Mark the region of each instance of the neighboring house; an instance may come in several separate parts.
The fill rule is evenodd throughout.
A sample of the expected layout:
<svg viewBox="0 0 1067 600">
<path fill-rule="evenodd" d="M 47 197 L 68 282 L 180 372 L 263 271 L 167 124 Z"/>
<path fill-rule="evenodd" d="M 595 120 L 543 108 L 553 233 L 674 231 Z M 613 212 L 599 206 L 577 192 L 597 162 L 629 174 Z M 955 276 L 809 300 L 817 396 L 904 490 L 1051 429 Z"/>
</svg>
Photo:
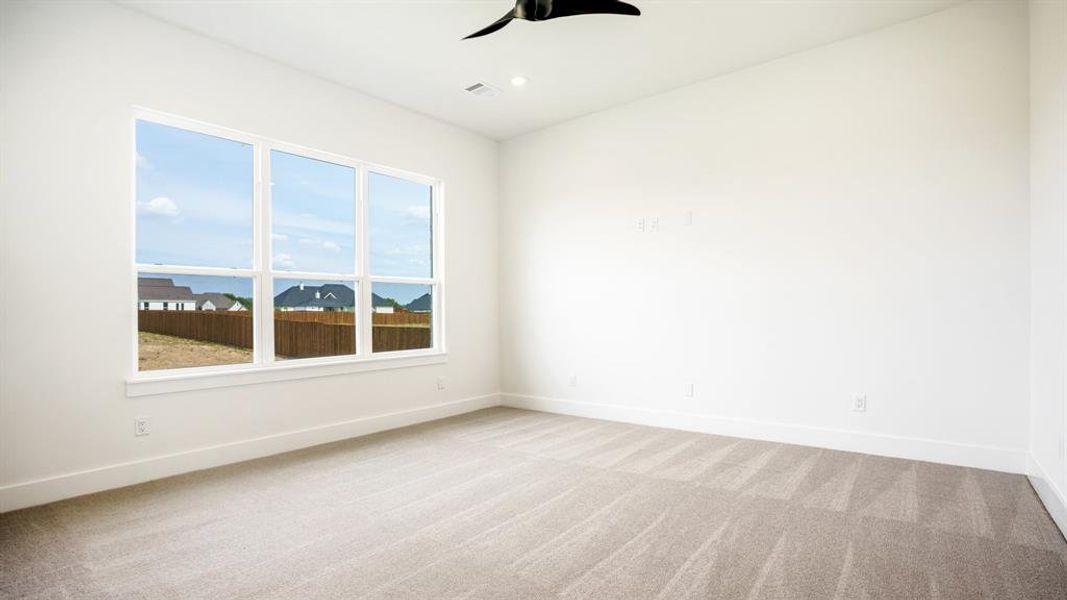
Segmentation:
<svg viewBox="0 0 1067 600">
<path fill-rule="evenodd" d="M 409 312 L 420 313 L 427 313 L 432 311 L 432 297 L 430 293 L 427 293 L 413 300 L 403 307 Z"/>
<path fill-rule="evenodd" d="M 376 294 L 372 294 L 372 300 L 373 312 L 389 314 L 399 311 L 404 312 L 427 313 L 432 311 L 432 296 L 428 293 L 413 300 L 406 305 L 399 305 L 393 298 L 384 298 Z"/>
<path fill-rule="evenodd" d="M 376 294 L 372 293 L 372 309 L 374 313 L 387 314 L 391 314 L 395 312 L 396 305 L 394 300 L 384 298 Z"/>
<path fill-rule="evenodd" d="M 166 310 L 189 311 L 196 310 L 197 303 L 190 288 L 185 286 L 175 286 L 171 278 L 138 277 L 138 310 Z"/>
<path fill-rule="evenodd" d="M 230 298 L 223 293 L 213 292 L 194 294 L 197 310 L 222 311 L 241 311 L 246 308 L 239 302 Z"/>
<path fill-rule="evenodd" d="M 329 312 L 354 310 L 355 302 L 355 294 L 353 289 L 343 284 L 326 284 L 319 286 L 312 286 L 300 284 L 291 287 L 276 295 L 274 299 L 275 310 L 288 311 L 325 311 Z"/>
</svg>

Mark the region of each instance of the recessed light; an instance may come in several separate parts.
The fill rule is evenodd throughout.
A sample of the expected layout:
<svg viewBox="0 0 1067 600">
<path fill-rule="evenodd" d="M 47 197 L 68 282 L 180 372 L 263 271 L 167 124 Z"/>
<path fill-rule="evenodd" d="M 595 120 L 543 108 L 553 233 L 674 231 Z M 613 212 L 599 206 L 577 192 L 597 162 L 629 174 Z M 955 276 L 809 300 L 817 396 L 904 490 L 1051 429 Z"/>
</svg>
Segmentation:
<svg viewBox="0 0 1067 600">
<path fill-rule="evenodd" d="M 524 85 L 527 83 L 527 79 L 520 75 L 511 78 L 510 82 L 512 86 L 519 87 Z"/>
</svg>

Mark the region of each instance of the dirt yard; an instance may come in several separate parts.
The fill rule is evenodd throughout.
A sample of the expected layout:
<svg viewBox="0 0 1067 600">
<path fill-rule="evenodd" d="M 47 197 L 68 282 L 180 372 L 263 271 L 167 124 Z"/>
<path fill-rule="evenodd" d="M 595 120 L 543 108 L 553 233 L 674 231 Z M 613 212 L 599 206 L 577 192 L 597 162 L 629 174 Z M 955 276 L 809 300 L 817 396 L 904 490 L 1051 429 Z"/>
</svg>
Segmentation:
<svg viewBox="0 0 1067 600">
<path fill-rule="evenodd" d="M 200 366 L 249 363 L 253 360 L 253 350 L 171 336 L 144 332 L 139 332 L 139 369 L 143 371 Z"/>
</svg>

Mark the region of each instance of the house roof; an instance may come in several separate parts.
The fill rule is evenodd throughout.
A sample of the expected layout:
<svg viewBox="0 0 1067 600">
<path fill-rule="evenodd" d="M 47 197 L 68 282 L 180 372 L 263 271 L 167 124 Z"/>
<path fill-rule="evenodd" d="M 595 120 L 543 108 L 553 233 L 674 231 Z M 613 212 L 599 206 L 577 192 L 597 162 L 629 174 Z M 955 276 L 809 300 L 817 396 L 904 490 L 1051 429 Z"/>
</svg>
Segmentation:
<svg viewBox="0 0 1067 600">
<path fill-rule="evenodd" d="M 275 296 L 274 305 L 280 308 L 352 308 L 355 304 L 355 291 L 345 284 L 325 284 L 321 286 L 304 285 L 302 290 L 299 285 L 292 286 Z M 413 312 L 427 312 L 432 310 L 432 297 L 430 293 L 426 293 L 407 304 L 397 306 Z M 372 307 L 377 308 L 394 306 L 394 300 L 372 293 Z"/>
<path fill-rule="evenodd" d="M 428 312 L 432 310 L 432 297 L 429 292 L 409 302 L 406 306 L 396 303 L 395 306 L 413 312 Z M 372 305 L 374 308 L 383 307 L 393 307 L 395 300 L 391 298 L 385 298 L 372 293 Z"/>
<path fill-rule="evenodd" d="M 202 309 L 205 302 L 210 301 L 216 310 L 229 310 L 236 302 L 222 293 L 214 292 L 208 292 L 206 293 L 194 294 L 197 308 Z"/>
<path fill-rule="evenodd" d="M 303 285 L 303 289 L 298 285 L 293 286 L 276 295 L 274 299 L 274 307 L 291 308 L 352 308 L 355 304 L 355 293 L 353 289 L 343 284 L 326 284 L 319 286 Z"/>
<path fill-rule="evenodd" d="M 432 309 L 432 297 L 430 293 L 426 293 L 404 306 L 405 309 L 412 312 L 430 312 Z"/>
<path fill-rule="evenodd" d="M 190 288 L 185 286 L 175 286 L 172 279 L 166 278 L 138 277 L 138 297 L 140 301 L 147 301 L 151 300 L 164 301 L 193 301 L 194 297 Z"/>
</svg>

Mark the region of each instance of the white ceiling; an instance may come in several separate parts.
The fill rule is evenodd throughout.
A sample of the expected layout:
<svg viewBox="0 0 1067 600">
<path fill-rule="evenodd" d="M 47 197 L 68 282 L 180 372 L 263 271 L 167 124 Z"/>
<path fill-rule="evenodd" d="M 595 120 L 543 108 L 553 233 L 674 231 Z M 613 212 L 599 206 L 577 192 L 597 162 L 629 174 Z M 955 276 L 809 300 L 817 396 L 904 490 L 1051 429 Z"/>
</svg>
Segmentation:
<svg viewBox="0 0 1067 600">
<path fill-rule="evenodd" d="M 642 17 L 606 15 L 572 17 L 537 23 L 515 21 L 501 31 L 480 39 L 461 41 L 462 37 L 496 20 L 511 8 L 513 0 L 248 1 L 244 0 L 118 0 L 145 13 L 414 110 L 501 140 L 575 117 L 796 52 L 932 13 L 961 2 L 959 0 L 629 0 L 642 9 Z M 479 80 L 500 88 L 505 93 L 492 98 L 472 96 L 463 88 Z M 512 88 L 508 81 L 518 73 L 530 80 L 523 88 Z"/>
</svg>

